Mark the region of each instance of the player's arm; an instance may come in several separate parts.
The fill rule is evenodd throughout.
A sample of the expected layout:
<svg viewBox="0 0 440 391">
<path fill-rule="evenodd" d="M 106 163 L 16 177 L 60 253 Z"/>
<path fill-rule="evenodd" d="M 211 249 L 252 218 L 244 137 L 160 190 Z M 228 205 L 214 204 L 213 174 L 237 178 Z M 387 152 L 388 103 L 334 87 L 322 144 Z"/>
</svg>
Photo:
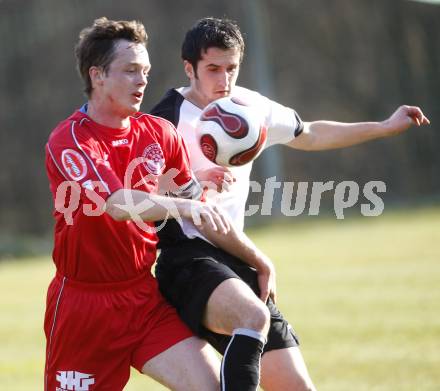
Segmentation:
<svg viewBox="0 0 440 391">
<path fill-rule="evenodd" d="M 107 198 L 105 211 L 116 221 L 139 220 L 151 222 L 163 220 L 169 218 L 184 218 L 192 220 L 197 227 L 224 235 L 229 231 L 229 224 L 227 220 L 215 205 L 194 200 L 175 198 L 147 193 L 142 191 L 130 189 L 119 189 Z"/>
<path fill-rule="evenodd" d="M 303 130 L 299 136 L 290 141 L 287 145 L 293 148 L 302 150 L 313 151 L 342 148 L 376 139 L 397 135 L 405 131 L 413 125 L 419 126 L 431 123 L 418 106 L 400 106 L 387 120 L 379 122 L 342 123 L 330 121 L 325 121 L 305 122 Z"/>
<path fill-rule="evenodd" d="M 213 243 L 218 247 L 242 260 L 250 266 L 256 269 L 258 276 L 258 282 L 260 290 L 260 299 L 265 303 L 270 296 L 275 303 L 276 299 L 276 284 L 275 269 L 271 260 L 260 250 L 256 246 L 248 236 L 242 231 L 236 230 L 232 223 L 229 222 L 230 230 L 226 235 L 222 235 L 208 227 L 199 227 L 199 229 L 209 241 Z"/>
<path fill-rule="evenodd" d="M 213 203 L 156 195 L 137 190 L 127 189 L 119 189 L 107 199 L 105 211 L 116 221 L 123 221 L 140 219 L 144 221 L 157 221 L 169 218 L 182 218 L 191 219 L 198 228 L 212 243 L 239 258 L 257 270 L 261 300 L 266 301 L 269 295 L 275 300 L 275 273 L 273 265 L 269 258 L 262 253 L 243 232 L 237 231 L 221 211 Z"/>
<path fill-rule="evenodd" d="M 202 186 L 210 189 L 214 189 L 218 192 L 227 191 L 229 190 L 229 186 L 236 180 L 232 172 L 226 167 L 219 166 L 215 166 L 207 169 L 201 169 L 194 172 L 195 176 Z"/>
<path fill-rule="evenodd" d="M 195 201 L 197 204 L 205 204 L 207 208 L 212 209 L 222 218 L 223 224 L 227 226 L 228 231 L 225 235 L 223 230 L 213 229 L 214 224 L 196 224 L 200 232 L 212 243 L 223 250 L 237 257 L 257 270 L 260 290 L 260 296 L 263 301 L 266 301 L 269 294 L 275 301 L 275 274 L 273 265 L 269 258 L 262 253 L 242 231 L 236 230 L 233 224 L 230 220 L 210 199 L 211 192 L 206 190 L 202 191 L 201 185 L 206 188 L 204 184 L 199 182 L 193 178 L 190 182 L 191 186 L 184 186 L 185 192 L 173 190 L 172 194 L 176 197 L 197 197 L 197 199 L 206 197 L 206 201 L 202 203 Z M 170 198 L 170 200 L 178 200 L 178 198 Z"/>
</svg>

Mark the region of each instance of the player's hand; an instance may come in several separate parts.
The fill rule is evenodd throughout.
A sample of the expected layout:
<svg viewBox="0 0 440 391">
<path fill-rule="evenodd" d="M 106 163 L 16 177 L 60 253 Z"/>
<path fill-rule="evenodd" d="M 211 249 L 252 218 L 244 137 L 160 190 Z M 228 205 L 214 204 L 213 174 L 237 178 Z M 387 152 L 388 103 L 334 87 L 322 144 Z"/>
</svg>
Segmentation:
<svg viewBox="0 0 440 391">
<path fill-rule="evenodd" d="M 223 234 L 227 234 L 230 230 L 230 225 L 227 218 L 226 218 L 221 210 L 214 204 L 207 202 L 194 201 L 190 200 L 185 200 L 185 202 L 181 202 L 178 208 L 178 211 L 183 218 L 189 219 L 201 230 L 208 228 Z"/>
<path fill-rule="evenodd" d="M 260 262 L 262 264 L 257 268 L 258 278 L 258 283 L 260 291 L 260 298 L 265 304 L 270 297 L 275 304 L 276 300 L 276 277 L 275 268 L 271 260 L 267 257 L 263 256 Z"/>
<path fill-rule="evenodd" d="M 228 191 L 231 184 L 236 180 L 231 171 L 227 167 L 218 166 L 203 170 L 199 170 L 195 172 L 197 178 L 203 187 L 207 187 L 211 189 L 216 189 L 217 192 Z"/>
<path fill-rule="evenodd" d="M 419 126 L 431 124 L 430 123 L 429 119 L 425 116 L 420 108 L 415 106 L 408 106 L 404 105 L 399 107 L 388 119 L 382 122 L 383 126 L 384 125 L 388 135 L 395 135 L 400 133 L 406 130 L 413 125 Z"/>
</svg>

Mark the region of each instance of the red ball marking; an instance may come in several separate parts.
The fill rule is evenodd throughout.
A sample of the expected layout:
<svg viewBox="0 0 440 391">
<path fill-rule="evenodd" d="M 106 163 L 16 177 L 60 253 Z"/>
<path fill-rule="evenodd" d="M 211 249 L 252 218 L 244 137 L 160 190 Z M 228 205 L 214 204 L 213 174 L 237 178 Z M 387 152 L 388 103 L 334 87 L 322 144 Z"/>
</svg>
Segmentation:
<svg viewBox="0 0 440 391">
<path fill-rule="evenodd" d="M 266 141 L 267 137 L 267 127 L 262 126 L 260 130 L 259 138 L 255 144 L 250 148 L 235 155 L 230 159 L 229 163 L 233 166 L 240 166 L 245 164 L 251 161 L 259 154 L 263 147 Z"/>
<path fill-rule="evenodd" d="M 200 119 L 202 121 L 214 121 L 230 136 L 238 139 L 243 138 L 248 135 L 249 130 L 249 126 L 246 120 L 239 115 L 234 113 L 230 113 L 221 107 L 216 103 L 214 103 L 206 109 L 203 113 Z"/>
<path fill-rule="evenodd" d="M 217 155 L 218 147 L 217 149 L 217 144 L 213 137 L 208 134 L 206 134 L 201 137 L 200 142 L 201 149 L 206 158 L 213 162 L 215 162 Z"/>
</svg>

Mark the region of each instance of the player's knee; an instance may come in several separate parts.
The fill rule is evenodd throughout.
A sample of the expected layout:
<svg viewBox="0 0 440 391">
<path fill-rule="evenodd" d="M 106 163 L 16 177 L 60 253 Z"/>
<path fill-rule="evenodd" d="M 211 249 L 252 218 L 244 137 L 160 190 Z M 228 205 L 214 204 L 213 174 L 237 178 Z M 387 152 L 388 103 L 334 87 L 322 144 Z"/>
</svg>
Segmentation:
<svg viewBox="0 0 440 391">
<path fill-rule="evenodd" d="M 244 326 L 245 327 L 267 334 L 269 328 L 270 322 L 270 313 L 267 307 L 264 303 L 258 303 L 253 304 L 249 309 L 248 314 L 244 320 L 245 323 Z"/>
</svg>

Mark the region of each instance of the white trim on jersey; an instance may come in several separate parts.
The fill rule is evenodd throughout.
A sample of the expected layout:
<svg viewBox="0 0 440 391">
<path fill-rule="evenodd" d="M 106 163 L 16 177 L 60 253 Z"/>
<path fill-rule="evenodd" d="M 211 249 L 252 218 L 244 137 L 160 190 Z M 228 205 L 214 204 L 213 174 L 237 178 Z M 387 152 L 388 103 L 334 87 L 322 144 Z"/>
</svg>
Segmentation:
<svg viewBox="0 0 440 391">
<path fill-rule="evenodd" d="M 61 169 L 57 163 L 54 155 L 51 150 L 50 145 L 51 144 L 47 143 L 48 150 L 55 165 L 63 177 L 68 181 L 70 181 L 69 180 L 65 174 L 63 170 L 61 170 Z"/>
<path fill-rule="evenodd" d="M 177 136 L 179 136 L 179 133 L 177 129 L 177 125 L 176 127 L 172 122 L 165 118 L 153 115 L 154 114 L 147 114 L 150 116 L 154 118 L 156 118 L 164 121 L 168 123 L 171 127 L 176 135 Z M 181 138 L 183 139 L 182 135 L 180 133 Z M 189 154 L 189 151 L 188 152 Z"/>
<path fill-rule="evenodd" d="M 82 119 L 81 120 L 79 123 L 80 126 L 82 126 L 83 121 L 88 120 L 86 121 L 91 121 L 86 117 L 85 117 Z"/>
<path fill-rule="evenodd" d="M 78 149 L 82 152 L 89 162 L 95 173 L 103 185 L 108 194 L 112 194 L 107 184 L 102 178 L 99 173 L 92 160 L 85 152 L 77 140 L 74 129 L 74 124 L 75 126 L 76 121 L 72 121 L 71 129 L 71 133 L 74 140 Z"/>
<path fill-rule="evenodd" d="M 52 324 L 51 331 L 49 336 L 48 351 L 46 361 L 46 366 L 47 364 L 48 366 L 51 353 L 52 342 L 52 338 L 56 322 L 57 315 L 61 297 L 63 292 L 66 279 L 66 277 L 63 277 L 62 283 L 58 296 L 55 308 L 53 321 Z M 48 373 L 47 369 L 46 367 L 45 386 L 45 390 L 47 391 Z"/>
</svg>

